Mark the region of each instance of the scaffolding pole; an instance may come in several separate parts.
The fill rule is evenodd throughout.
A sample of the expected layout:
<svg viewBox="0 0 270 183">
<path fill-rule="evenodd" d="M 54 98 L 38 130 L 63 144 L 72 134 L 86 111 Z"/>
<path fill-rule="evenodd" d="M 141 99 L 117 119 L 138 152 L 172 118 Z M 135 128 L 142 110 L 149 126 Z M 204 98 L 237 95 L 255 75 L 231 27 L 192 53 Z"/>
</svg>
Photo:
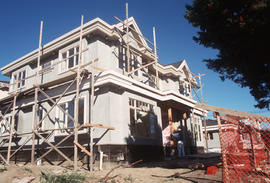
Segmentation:
<svg viewBox="0 0 270 183">
<path fill-rule="evenodd" d="M 127 41 L 125 42 L 129 43 L 129 30 L 128 15 L 128 3 L 126 3 L 126 33 L 127 39 L 126 37 Z M 127 44 L 127 71 L 129 74 L 130 70 L 130 51 L 129 44 Z"/>
<path fill-rule="evenodd" d="M 206 148 L 206 153 L 208 153 L 208 135 L 207 131 L 206 124 L 205 112 L 203 112 L 203 115 L 204 129 L 205 142 Z M 204 103 L 203 95 L 202 86 L 201 77 L 200 73 L 198 77 L 199 79 L 200 86 L 201 98 L 201 103 Z"/>
<path fill-rule="evenodd" d="M 41 47 L 42 41 L 43 23 L 43 21 L 41 21 L 40 26 L 39 44 L 38 56 L 37 65 L 36 80 L 35 93 L 34 98 L 33 119 L 33 128 L 32 141 L 31 158 L 31 164 L 34 164 L 35 158 L 35 127 L 34 129 L 36 122 L 37 124 L 37 118 L 38 106 L 37 101 L 38 103 L 38 88 L 40 83 L 39 79 L 40 63 L 41 52 L 42 46 Z"/>
<path fill-rule="evenodd" d="M 155 68 L 156 82 L 155 81 L 156 88 L 159 88 L 159 78 L 157 66 L 158 64 L 157 53 L 156 42 L 156 38 L 155 27 L 153 27 L 153 33 L 154 47 L 155 62 Z"/>
<path fill-rule="evenodd" d="M 82 54 L 81 55 L 82 49 L 82 31 L 84 18 L 82 14 L 81 18 L 80 35 L 79 52 L 79 56 L 77 72 L 76 83 L 76 89 L 75 106 L 75 112 L 74 117 L 75 115 L 74 128 L 75 126 L 74 131 L 75 132 L 74 135 L 74 168 L 75 172 L 78 168 L 78 149 L 76 143 L 78 143 L 78 127 L 79 121 L 78 123 L 79 115 L 79 99 L 80 81 L 81 64 L 81 60 Z"/>
<path fill-rule="evenodd" d="M 15 110 L 16 106 L 17 94 L 15 94 L 13 101 L 12 117 L 10 128 L 9 134 L 10 132 L 9 137 L 8 150 L 7 155 L 7 159 L 6 161 L 8 165 L 10 161 L 10 159 L 11 146 L 12 140 L 14 127 L 15 119 Z"/>
</svg>

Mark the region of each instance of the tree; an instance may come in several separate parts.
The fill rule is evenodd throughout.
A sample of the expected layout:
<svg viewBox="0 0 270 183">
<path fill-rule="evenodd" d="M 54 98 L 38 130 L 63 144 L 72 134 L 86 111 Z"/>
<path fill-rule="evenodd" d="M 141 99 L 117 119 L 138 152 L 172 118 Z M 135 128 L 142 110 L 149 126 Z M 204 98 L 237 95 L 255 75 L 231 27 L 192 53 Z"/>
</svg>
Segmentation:
<svg viewBox="0 0 270 183">
<path fill-rule="evenodd" d="M 196 42 L 210 48 L 217 49 L 219 52 L 215 59 L 208 59 L 204 60 L 208 68 L 218 73 L 222 80 L 229 79 L 237 83 L 242 87 L 248 87 L 251 93 L 254 97 L 257 103 L 255 107 L 269 109 L 270 105 L 270 48 L 270 15 L 269 0 L 193 0 L 192 5 L 186 5 L 186 11 L 185 18 L 195 27 L 199 27 L 198 35 L 193 37 Z"/>
</svg>

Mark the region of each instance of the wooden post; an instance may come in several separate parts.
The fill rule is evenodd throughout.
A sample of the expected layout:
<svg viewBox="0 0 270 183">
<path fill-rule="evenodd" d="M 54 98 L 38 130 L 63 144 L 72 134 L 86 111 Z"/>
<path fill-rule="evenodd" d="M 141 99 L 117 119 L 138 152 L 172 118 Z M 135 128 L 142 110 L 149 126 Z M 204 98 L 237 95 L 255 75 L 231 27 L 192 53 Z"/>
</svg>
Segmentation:
<svg viewBox="0 0 270 183">
<path fill-rule="evenodd" d="M 78 148 L 76 144 L 77 142 L 78 144 L 78 128 L 79 110 L 79 102 L 80 78 L 80 69 L 82 57 L 81 51 L 82 53 L 82 34 L 83 24 L 84 18 L 82 14 L 81 19 L 80 36 L 80 37 L 79 56 L 77 72 L 76 83 L 76 90 L 75 105 L 75 110 L 74 115 L 75 119 L 74 124 L 74 159 L 74 170 L 76 171 L 78 168 Z"/>
<path fill-rule="evenodd" d="M 91 80 L 91 91 L 90 106 L 90 122 L 92 125 L 93 121 L 93 117 L 94 109 L 93 111 L 94 97 L 94 74 L 92 69 Z M 93 152 L 93 129 L 94 128 L 90 127 L 90 155 L 91 153 L 90 162 L 90 171 L 93 171 L 93 163 L 94 159 Z"/>
<path fill-rule="evenodd" d="M 155 60 L 156 74 L 156 88 L 159 88 L 159 78 L 157 66 L 158 64 L 157 54 L 156 41 L 155 27 L 153 27 L 153 32 L 154 46 L 154 50 Z"/>
<path fill-rule="evenodd" d="M 127 42 L 126 40 L 127 46 L 127 71 L 129 74 L 130 70 L 130 57 L 129 42 L 129 32 L 128 17 L 128 3 L 126 3 L 126 30 Z"/>
<path fill-rule="evenodd" d="M 222 137 L 223 133 L 222 135 L 221 122 L 221 121 L 219 113 L 214 113 L 214 116 L 216 116 L 218 124 L 219 135 L 220 139 L 221 150 L 223 163 L 223 170 L 222 168 L 223 174 L 223 182 L 226 183 L 229 181 L 227 179 L 229 175 L 228 172 L 227 157 L 227 155 L 226 157 L 227 152 L 224 146 L 223 140 Z M 224 177 L 225 175 L 225 179 Z"/>
<path fill-rule="evenodd" d="M 38 99 L 38 86 L 36 86 L 35 91 L 34 101 L 33 118 L 33 128 L 32 141 L 31 158 L 31 164 L 34 164 L 35 156 L 35 135 L 34 131 L 37 129 L 35 129 L 35 125 L 37 122 L 37 117 L 38 107 L 37 103 Z M 42 37 L 43 25 L 43 21 L 41 21 L 40 27 L 39 44 L 38 57 L 37 64 L 36 81 L 36 85 L 38 85 L 40 83 L 39 78 L 40 63 L 41 51 Z"/>
<path fill-rule="evenodd" d="M 7 164 L 9 164 L 10 158 L 11 145 L 12 141 L 14 127 L 15 119 L 15 110 L 16 106 L 17 94 L 15 94 L 13 101 L 12 117 L 11 122 L 9 134 L 9 142 L 8 146 L 7 159 Z"/>
<path fill-rule="evenodd" d="M 206 148 L 206 153 L 208 153 L 208 135 L 206 127 L 206 123 L 205 114 L 203 111 L 203 115 L 204 129 L 205 142 Z M 201 76 L 199 73 L 199 78 L 198 76 L 200 85 L 201 97 L 201 103 L 205 102 L 204 101 L 203 99 L 202 84 L 201 80 Z"/>
<path fill-rule="evenodd" d="M 170 129 L 170 133 L 171 135 L 173 131 L 172 130 L 172 108 L 169 108 L 168 111 L 168 118 Z"/>
</svg>

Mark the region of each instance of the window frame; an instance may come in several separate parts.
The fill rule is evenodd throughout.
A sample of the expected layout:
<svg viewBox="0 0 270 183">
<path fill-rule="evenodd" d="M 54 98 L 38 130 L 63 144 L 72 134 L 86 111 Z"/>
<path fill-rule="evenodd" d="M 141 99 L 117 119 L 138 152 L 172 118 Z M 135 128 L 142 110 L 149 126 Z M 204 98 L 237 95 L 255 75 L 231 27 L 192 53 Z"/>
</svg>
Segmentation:
<svg viewBox="0 0 270 183">
<path fill-rule="evenodd" d="M 26 82 L 26 76 L 27 74 L 26 69 L 22 69 L 24 70 L 17 71 L 13 73 L 12 74 L 12 89 L 13 91 L 17 89 L 20 89 L 25 88 Z M 21 79 L 17 81 L 18 78 L 19 78 Z M 23 74 L 24 72 L 24 76 Z"/>
<path fill-rule="evenodd" d="M 83 99 L 84 103 L 83 118 L 83 123 L 81 124 L 86 124 L 87 122 L 87 116 L 86 114 L 87 110 L 86 105 L 87 97 L 85 96 L 80 96 L 78 100 Z M 64 115 L 65 119 L 62 128 L 61 125 L 56 122 L 55 125 L 55 127 L 56 129 L 67 128 L 68 122 L 70 119 L 64 112 Z M 61 136 L 62 135 L 68 135 L 68 132 L 72 131 L 72 127 L 71 129 L 65 130 L 57 130 L 55 131 L 55 135 Z M 60 112 L 62 112 L 62 110 L 57 107 L 56 108 L 56 116 L 55 114 L 56 121 L 60 119 Z M 64 104 L 65 104 L 65 108 L 66 112 L 68 112 L 68 108 L 66 107 L 68 103 L 72 101 L 73 100 L 67 100 L 59 103 L 60 106 Z M 87 131 L 87 129 L 82 129 L 77 132 L 82 133 L 88 132 Z M 73 112 L 75 115 L 75 98 L 74 101 L 74 112 Z M 75 117 L 73 114 L 73 118 Z M 74 123 L 73 126 L 74 128 Z"/>
<path fill-rule="evenodd" d="M 138 138 L 155 138 L 157 134 L 157 128 L 156 130 L 157 124 L 157 118 L 154 112 L 154 105 L 143 101 L 132 98 L 129 98 L 129 116 L 130 114 L 129 121 L 130 119 L 129 124 L 130 126 L 133 125 L 131 121 L 131 115 L 132 115 L 130 111 L 133 110 L 134 110 L 134 114 L 133 114 L 135 125 L 133 130 L 131 128 L 130 129 L 130 136 Z M 148 120 L 149 124 L 149 128 L 144 130 L 147 130 L 147 134 L 150 136 L 143 136 L 138 134 L 138 131 L 136 127 L 136 124 L 138 124 L 138 119 L 137 112 L 139 111 L 146 112 L 149 118 Z M 155 121 L 152 125 L 150 118 L 151 118 L 151 114 L 153 114 L 152 119 L 154 115 L 155 117 Z M 139 107 L 138 105 L 139 103 Z"/>
<path fill-rule="evenodd" d="M 59 50 L 59 56 L 58 54 L 59 62 L 58 73 L 60 74 L 64 73 L 77 66 L 78 65 L 77 60 L 79 63 L 79 51 L 80 47 L 79 43 L 75 43 L 73 44 L 68 46 L 61 50 Z M 73 61 L 73 66 L 71 67 L 69 67 L 69 61 L 72 57 Z M 73 54 L 71 58 L 69 54 L 69 52 L 72 48 L 73 52 Z M 66 55 L 66 57 L 64 59 L 63 56 L 64 52 Z M 81 63 L 83 63 L 83 57 L 81 57 Z"/>
</svg>

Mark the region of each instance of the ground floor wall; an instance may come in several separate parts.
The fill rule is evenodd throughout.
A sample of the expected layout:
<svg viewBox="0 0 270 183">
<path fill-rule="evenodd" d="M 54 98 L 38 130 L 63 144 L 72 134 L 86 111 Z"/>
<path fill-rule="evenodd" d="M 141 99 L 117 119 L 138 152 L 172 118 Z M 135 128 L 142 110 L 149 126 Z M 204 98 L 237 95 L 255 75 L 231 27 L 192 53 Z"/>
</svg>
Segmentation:
<svg viewBox="0 0 270 183">
<path fill-rule="evenodd" d="M 144 162 L 159 161 L 163 160 L 164 156 L 163 155 L 163 146 L 145 145 L 99 145 L 94 147 L 94 161 L 99 161 L 100 157 L 100 152 L 103 152 L 104 157 L 104 161 L 113 162 L 121 162 L 119 161 L 128 162 L 133 162 L 139 160 L 143 160 Z M 17 153 L 12 157 L 10 161 L 14 163 L 24 163 L 26 164 L 31 162 L 31 147 L 24 150 Z M 55 151 L 52 151 L 38 163 L 53 164 L 58 164 L 67 163 L 65 159 L 59 154 Z M 68 157 L 73 161 L 73 157 L 74 151 L 73 146 L 67 146 L 58 148 Z M 78 153 L 78 158 L 82 164 L 87 164 L 90 158 L 84 153 L 80 151 Z M 37 158 L 46 152 L 48 148 L 36 148 L 36 156 Z M 3 156 L 6 157 L 6 152 L 2 152 L 0 151 Z M 85 146 L 86 150 L 90 148 L 89 146 Z"/>
</svg>

